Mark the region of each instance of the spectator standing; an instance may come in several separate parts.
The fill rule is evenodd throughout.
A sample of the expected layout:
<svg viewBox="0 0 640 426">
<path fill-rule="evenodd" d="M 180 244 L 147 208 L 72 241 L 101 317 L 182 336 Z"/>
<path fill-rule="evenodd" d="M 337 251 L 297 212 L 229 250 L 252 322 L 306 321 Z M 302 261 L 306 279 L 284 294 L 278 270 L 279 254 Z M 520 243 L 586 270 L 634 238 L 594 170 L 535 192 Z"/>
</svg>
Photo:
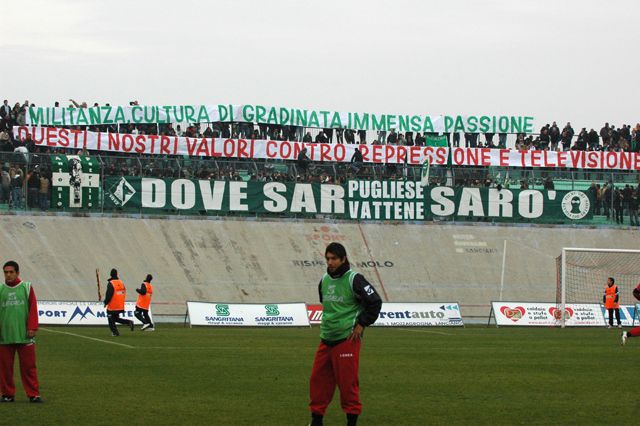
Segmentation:
<svg viewBox="0 0 640 426">
<path fill-rule="evenodd" d="M 566 151 L 570 149 L 572 139 L 575 133 L 569 121 L 564 128 L 561 134 L 562 145 L 563 151 Z"/>
<path fill-rule="evenodd" d="M 630 226 L 639 226 L 638 217 L 638 196 L 637 192 L 633 191 L 629 199 L 628 204 L 630 220 Z"/>
<path fill-rule="evenodd" d="M 395 129 L 391 129 L 391 130 L 387 138 L 387 144 L 394 145 L 396 144 L 398 140 L 398 136 L 395 131 Z"/>
<path fill-rule="evenodd" d="M 17 166 L 12 169 L 11 168 L 9 172 L 11 179 L 11 204 L 14 209 L 20 209 L 22 206 L 23 193 L 24 175 L 21 169 Z"/>
<path fill-rule="evenodd" d="M 30 172 L 27 181 L 27 206 L 30 208 L 36 208 L 38 205 L 38 196 L 40 184 L 40 175 L 38 169 L 39 167 L 36 165 L 34 170 Z"/>
<path fill-rule="evenodd" d="M 619 188 L 613 187 L 613 205 L 615 217 L 616 224 L 623 224 L 623 208 L 624 196 L 622 192 Z"/>
<path fill-rule="evenodd" d="M 605 126 L 601 128 L 600 133 L 600 137 L 602 141 L 602 145 L 604 146 L 608 146 L 611 138 L 609 123 L 605 123 Z"/>
<path fill-rule="evenodd" d="M 50 182 L 49 178 L 46 173 L 42 173 L 40 177 L 39 194 L 38 193 L 39 202 L 39 206 L 42 211 L 47 211 L 50 203 L 49 187 L 50 189 Z"/>
<path fill-rule="evenodd" d="M 0 203 L 9 203 L 10 198 L 11 184 L 11 179 L 8 172 L 7 167 L 3 166 L 0 172 Z"/>
<path fill-rule="evenodd" d="M 555 121 L 554 121 L 552 125 L 549 130 L 550 144 L 551 142 L 550 150 L 555 151 L 557 150 L 559 141 L 561 137 L 561 133 Z"/>
<path fill-rule="evenodd" d="M 613 277 L 609 277 L 607 281 L 607 286 L 604 291 L 603 302 L 605 304 L 605 308 L 608 310 L 608 328 L 613 328 L 613 318 L 614 312 L 617 322 L 618 328 L 622 328 L 619 307 L 619 290 L 617 286 Z"/>
</svg>

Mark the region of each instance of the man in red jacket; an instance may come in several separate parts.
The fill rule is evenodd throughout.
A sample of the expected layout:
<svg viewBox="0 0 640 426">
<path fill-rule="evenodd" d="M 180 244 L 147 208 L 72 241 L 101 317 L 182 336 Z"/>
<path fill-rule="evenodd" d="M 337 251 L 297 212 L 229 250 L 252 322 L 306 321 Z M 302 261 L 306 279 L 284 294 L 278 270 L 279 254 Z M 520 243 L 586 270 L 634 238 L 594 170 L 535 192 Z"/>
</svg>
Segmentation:
<svg viewBox="0 0 640 426">
<path fill-rule="evenodd" d="M 30 282 L 22 281 L 19 277 L 19 265 L 14 261 L 7 261 L 3 267 L 5 285 L 0 286 L 0 390 L 2 394 L 0 403 L 15 402 L 15 386 L 13 374 L 15 353 L 18 353 L 22 383 L 30 402 L 35 403 L 43 402 L 39 394 L 39 386 L 36 368 L 35 343 L 35 336 L 38 329 L 38 313 L 36 296 Z"/>
</svg>

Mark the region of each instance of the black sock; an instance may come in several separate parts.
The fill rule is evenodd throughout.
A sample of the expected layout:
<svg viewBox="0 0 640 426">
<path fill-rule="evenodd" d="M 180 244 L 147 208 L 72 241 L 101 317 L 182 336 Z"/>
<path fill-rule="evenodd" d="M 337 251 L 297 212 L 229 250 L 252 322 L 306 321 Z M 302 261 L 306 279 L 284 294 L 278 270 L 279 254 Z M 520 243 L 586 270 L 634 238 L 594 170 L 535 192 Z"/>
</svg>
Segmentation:
<svg viewBox="0 0 640 426">
<path fill-rule="evenodd" d="M 322 426 L 323 424 L 323 415 L 312 413 L 312 417 L 311 426 Z"/>
<path fill-rule="evenodd" d="M 347 426 L 355 426 L 357 423 L 358 418 L 358 414 L 347 414 Z"/>
</svg>

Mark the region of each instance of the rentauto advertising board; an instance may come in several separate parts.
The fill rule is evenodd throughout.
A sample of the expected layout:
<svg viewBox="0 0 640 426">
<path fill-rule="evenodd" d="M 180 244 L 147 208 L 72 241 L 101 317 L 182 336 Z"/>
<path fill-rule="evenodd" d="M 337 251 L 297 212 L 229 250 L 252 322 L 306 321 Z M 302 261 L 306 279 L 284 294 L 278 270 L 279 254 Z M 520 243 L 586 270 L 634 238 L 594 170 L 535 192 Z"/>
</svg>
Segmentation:
<svg viewBox="0 0 640 426">
<path fill-rule="evenodd" d="M 460 308 L 458 303 L 447 302 L 445 303 L 383 303 L 379 317 L 374 324 L 376 326 L 418 326 L 422 327 L 427 326 L 464 326 L 460 312 Z M 310 324 L 320 324 L 322 319 L 322 304 L 307 304 L 307 310 Z"/>
<path fill-rule="evenodd" d="M 287 326 L 310 326 L 305 303 L 280 303 L 242 304 L 232 303 L 198 302 L 187 301 L 187 309 L 191 325 L 206 326 L 274 326 L 282 327 Z"/>
<path fill-rule="evenodd" d="M 561 313 L 556 303 L 534 302 L 492 302 L 492 308 L 497 326 L 561 326 Z M 608 314 L 601 304 L 565 304 L 565 326 L 605 326 L 608 322 Z M 623 326 L 631 326 L 633 322 L 634 310 L 634 305 L 620 305 L 621 322 Z M 614 325 L 618 324 L 614 320 Z"/>
<path fill-rule="evenodd" d="M 106 310 L 102 302 L 72 301 L 58 301 L 38 300 L 38 316 L 40 325 L 108 325 Z M 134 317 L 135 306 L 135 302 L 125 302 L 125 311 L 121 318 L 133 320 L 137 324 L 142 324 Z"/>
<path fill-rule="evenodd" d="M 379 317 L 374 324 L 374 326 L 395 326 L 399 327 L 416 326 L 424 327 L 427 326 L 463 326 L 463 321 L 461 316 L 459 304 L 456 302 L 441 302 L 439 303 L 383 303 Z"/>
</svg>

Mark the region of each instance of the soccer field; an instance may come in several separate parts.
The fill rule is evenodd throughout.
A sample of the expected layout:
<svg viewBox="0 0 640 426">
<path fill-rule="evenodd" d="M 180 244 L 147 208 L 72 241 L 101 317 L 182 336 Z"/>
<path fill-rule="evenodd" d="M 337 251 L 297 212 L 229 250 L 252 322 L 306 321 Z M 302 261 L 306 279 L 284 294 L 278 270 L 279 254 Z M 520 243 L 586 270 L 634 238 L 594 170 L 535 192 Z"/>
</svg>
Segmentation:
<svg viewBox="0 0 640 426">
<path fill-rule="evenodd" d="M 110 338 L 107 327 L 43 327 L 37 337 L 38 364 L 44 405 L 28 404 L 20 383 L 15 404 L 0 404 L 0 416 L 16 424 L 202 424 L 229 425 L 308 425 L 308 380 L 319 331 L 317 327 L 300 329 L 214 328 L 184 328 L 180 325 L 159 324 L 155 332 L 130 331 L 121 326 L 121 338 Z M 640 340 L 619 346 L 619 330 L 469 327 L 465 328 L 368 328 L 361 355 L 361 392 L 364 410 L 359 422 L 364 425 L 479 424 L 637 424 L 637 383 Z M 324 421 L 328 425 L 345 424 L 337 393 Z"/>
</svg>

